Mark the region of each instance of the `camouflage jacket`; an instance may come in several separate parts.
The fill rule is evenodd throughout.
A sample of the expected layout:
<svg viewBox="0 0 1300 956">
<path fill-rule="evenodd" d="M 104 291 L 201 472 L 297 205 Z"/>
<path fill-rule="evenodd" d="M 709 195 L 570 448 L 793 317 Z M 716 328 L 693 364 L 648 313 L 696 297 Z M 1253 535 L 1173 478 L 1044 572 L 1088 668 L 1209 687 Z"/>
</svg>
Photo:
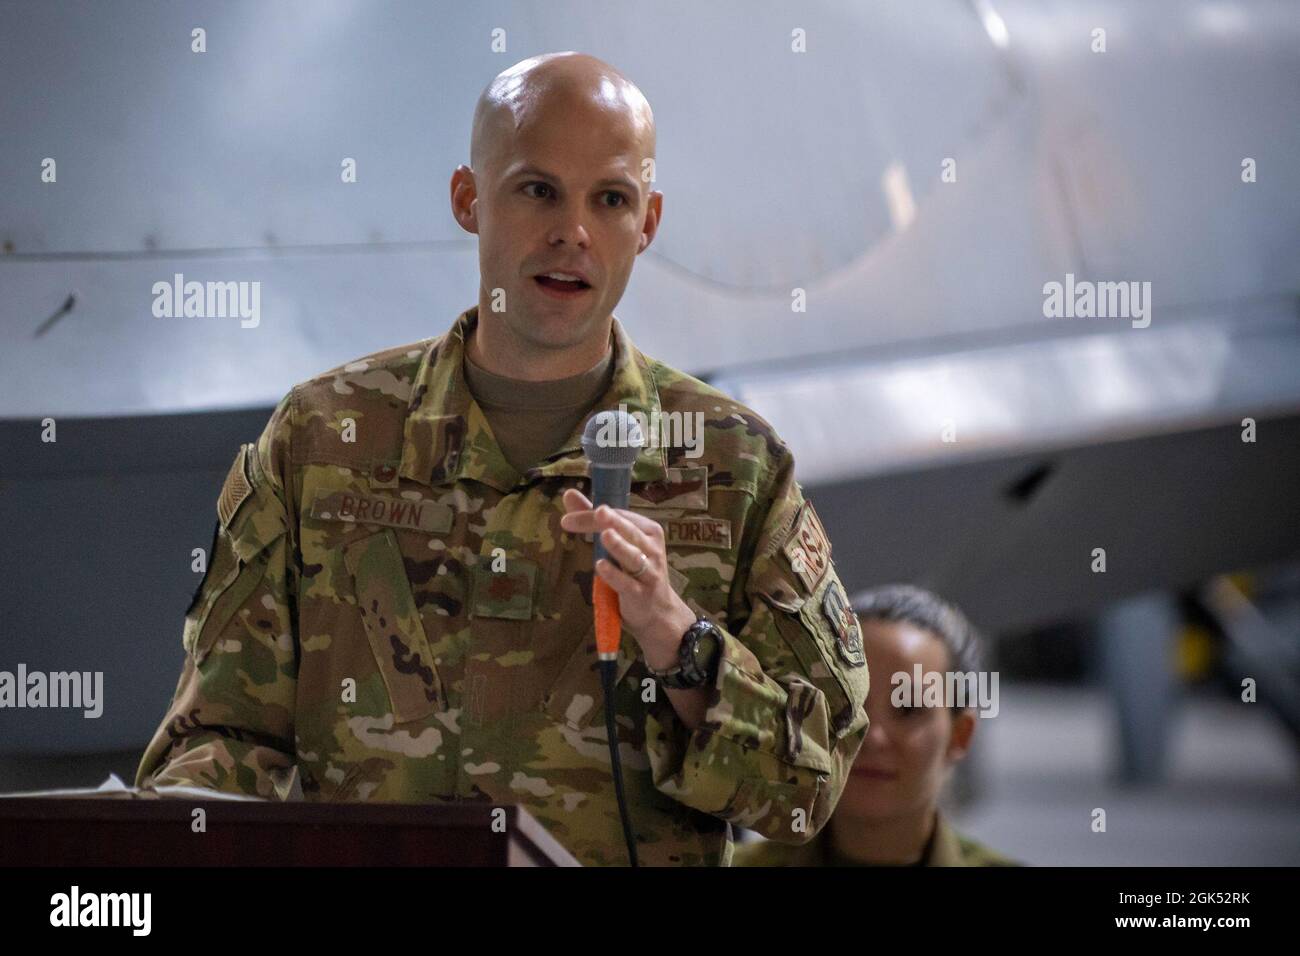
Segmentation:
<svg viewBox="0 0 1300 956">
<path fill-rule="evenodd" d="M 745 867 L 823 867 L 856 865 L 837 856 L 830 846 L 830 830 L 824 829 L 812 840 L 796 847 L 768 841 L 755 842 L 739 846 L 735 852 L 734 865 Z M 1005 857 L 956 831 L 939 813 L 937 817 L 935 829 L 920 865 L 928 867 L 957 867 L 1018 866 L 1022 864 Z"/>
<path fill-rule="evenodd" d="M 212 558 L 183 623 L 185 662 L 173 700 L 138 769 L 137 784 L 187 784 L 283 799 L 296 783 L 306 800 L 410 802 L 481 800 L 522 805 L 585 865 L 626 862 L 611 772 L 594 644 L 592 542 L 559 529 L 565 488 L 591 489 L 578 426 L 563 448 L 520 475 L 506 462 L 464 378 L 465 337 L 477 321 L 476 306 L 461 315 L 447 335 L 366 356 L 296 386 L 280 401 L 258 442 L 241 447 L 221 491 Z M 630 507 L 665 526 L 672 582 L 686 603 L 724 629 L 724 646 L 704 721 L 693 733 L 684 727 L 626 631 L 615 694 L 621 763 L 643 864 L 730 864 L 730 822 L 794 844 L 810 839 L 830 815 L 865 733 L 868 678 L 861 642 L 819 520 L 795 479 L 791 453 L 763 419 L 717 390 L 641 354 L 613 318 L 614 381 L 593 411 L 624 406 L 629 412 L 701 414 L 702 455 L 655 442 L 642 450 L 634 466 Z"/>
</svg>

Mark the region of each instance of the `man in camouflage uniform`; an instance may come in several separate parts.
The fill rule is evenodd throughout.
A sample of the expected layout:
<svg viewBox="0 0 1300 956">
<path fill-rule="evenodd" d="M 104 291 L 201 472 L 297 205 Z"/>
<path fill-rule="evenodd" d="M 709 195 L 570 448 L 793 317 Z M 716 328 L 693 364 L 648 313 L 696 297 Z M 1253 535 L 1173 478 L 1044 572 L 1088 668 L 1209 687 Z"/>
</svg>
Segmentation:
<svg viewBox="0 0 1300 956">
<path fill-rule="evenodd" d="M 296 386 L 279 403 L 258 442 L 241 447 L 220 494 L 212 561 L 184 620 L 185 663 L 171 707 L 140 763 L 137 784 L 188 784 L 282 799 L 431 803 L 468 800 L 521 804 L 585 865 L 627 862 L 610 763 L 594 644 L 592 589 L 597 574 L 619 592 L 624 628 L 615 695 L 620 755 L 639 858 L 646 864 L 730 864 L 730 822 L 795 845 L 811 839 L 830 816 L 865 732 L 868 677 L 860 633 L 831 560 L 829 540 L 796 481 L 791 453 L 762 418 L 722 393 L 639 352 L 613 313 L 636 256 L 653 238 L 663 200 L 632 178 L 623 205 L 572 206 L 564 175 L 543 196 L 511 186 L 504 158 L 573 172 L 586 190 L 610 155 L 635 174 L 653 153 L 653 121 L 640 93 L 606 63 L 576 54 L 558 54 L 519 63 L 491 83 L 476 113 L 471 163 L 452 176 L 452 212 L 480 241 L 481 298 L 444 335 L 363 357 Z M 561 379 L 594 365 L 604 352 L 609 384 L 556 448 L 529 464 L 511 460 L 498 439 L 511 422 L 484 411 L 466 377 L 480 366 L 521 382 Z M 653 442 L 637 454 L 628 510 L 591 509 L 587 464 L 578 443 L 588 414 L 621 407 L 655 420 L 702 421 L 702 442 L 690 449 Z M 722 629 L 710 680 L 695 689 L 667 689 L 649 670 L 668 670 L 697 615 Z M 569 299 L 537 290 L 543 271 L 581 273 L 586 288 Z M 592 563 L 596 531 L 619 566 Z"/>
</svg>

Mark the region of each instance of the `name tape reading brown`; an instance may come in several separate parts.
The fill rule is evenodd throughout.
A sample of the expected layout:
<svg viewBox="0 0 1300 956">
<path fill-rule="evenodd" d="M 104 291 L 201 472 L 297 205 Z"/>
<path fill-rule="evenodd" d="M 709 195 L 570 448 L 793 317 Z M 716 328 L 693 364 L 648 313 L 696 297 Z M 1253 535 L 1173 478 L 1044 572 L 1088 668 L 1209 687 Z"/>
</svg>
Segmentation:
<svg viewBox="0 0 1300 956">
<path fill-rule="evenodd" d="M 416 500 L 389 496 L 367 495 L 348 492 L 336 492 L 318 497 L 313 501 L 310 513 L 312 518 L 381 525 L 433 533 L 445 533 L 451 529 L 453 514 L 451 507 L 425 499 Z"/>
</svg>

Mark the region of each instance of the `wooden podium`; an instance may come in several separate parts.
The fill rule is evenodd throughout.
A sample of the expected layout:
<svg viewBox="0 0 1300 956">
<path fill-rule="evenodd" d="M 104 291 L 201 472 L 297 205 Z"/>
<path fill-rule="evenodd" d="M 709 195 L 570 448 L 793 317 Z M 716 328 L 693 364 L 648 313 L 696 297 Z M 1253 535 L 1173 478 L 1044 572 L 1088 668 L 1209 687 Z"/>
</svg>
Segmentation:
<svg viewBox="0 0 1300 956">
<path fill-rule="evenodd" d="M 581 865 L 537 821 L 519 807 L 471 803 L 439 804 L 286 803 L 246 800 L 161 798 L 145 799 L 9 796 L 0 799 L 0 866 L 467 866 L 472 867 Z M 202 808 L 206 832 L 194 832 L 195 810 Z"/>
</svg>

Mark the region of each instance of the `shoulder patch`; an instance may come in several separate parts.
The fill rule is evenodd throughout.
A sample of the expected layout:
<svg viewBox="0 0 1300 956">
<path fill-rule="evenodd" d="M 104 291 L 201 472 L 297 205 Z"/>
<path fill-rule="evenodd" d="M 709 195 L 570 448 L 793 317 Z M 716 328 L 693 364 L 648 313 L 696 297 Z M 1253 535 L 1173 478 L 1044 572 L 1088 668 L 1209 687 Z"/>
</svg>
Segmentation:
<svg viewBox="0 0 1300 956">
<path fill-rule="evenodd" d="M 799 511 L 791 531 L 782 545 L 782 552 L 810 595 L 815 591 L 830 565 L 830 544 L 823 527 L 810 501 L 805 501 Z"/>
<path fill-rule="evenodd" d="M 252 493 L 252 486 L 247 475 L 247 454 L 251 445 L 243 443 L 224 481 L 217 503 L 217 513 L 222 526 L 228 529 L 240 506 Z"/>
<path fill-rule="evenodd" d="M 858 667 L 864 666 L 866 662 L 860 627 L 839 581 L 833 577 L 823 596 L 822 611 L 835 632 L 837 639 L 836 649 L 844 661 L 851 666 Z"/>
</svg>

